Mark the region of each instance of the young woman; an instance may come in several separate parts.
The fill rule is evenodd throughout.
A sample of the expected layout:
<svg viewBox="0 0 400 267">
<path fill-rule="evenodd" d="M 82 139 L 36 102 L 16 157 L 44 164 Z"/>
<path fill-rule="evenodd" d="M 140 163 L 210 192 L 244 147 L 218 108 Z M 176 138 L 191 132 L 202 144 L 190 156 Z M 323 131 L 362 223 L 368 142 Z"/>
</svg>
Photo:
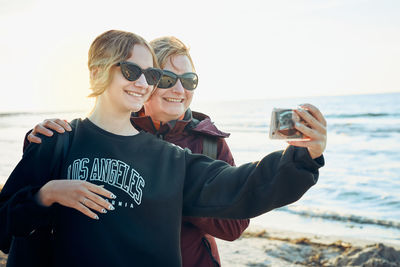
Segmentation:
<svg viewBox="0 0 400 267">
<path fill-rule="evenodd" d="M 93 92 L 97 99 L 93 113 L 87 118 L 79 121 L 73 132 L 73 138 L 68 155 L 63 164 L 61 176 L 67 180 L 50 180 L 55 178 L 46 170 L 56 138 L 43 138 L 43 144 L 28 147 L 23 158 L 9 178 L 0 196 L 0 244 L 2 248 L 10 236 L 26 235 L 39 226 L 49 223 L 51 215 L 55 231 L 55 266 L 106 266 L 110 265 L 123 266 L 180 266 L 179 236 L 182 215 L 227 218 L 250 218 L 297 200 L 315 183 L 318 177 L 318 168 L 323 165 L 322 153 L 325 147 L 326 135 L 323 116 L 310 108 L 311 115 L 306 112 L 299 113 L 310 126 L 298 125 L 297 129 L 310 137 L 310 141 L 297 143 L 305 148 L 289 146 L 286 150 L 270 154 L 259 162 L 246 164 L 236 168 L 221 161 L 215 161 L 205 156 L 192 154 L 188 151 L 160 140 L 149 134 L 137 131 L 130 122 L 131 112 L 139 110 L 151 92 L 157 80 L 157 70 L 150 68 L 156 65 L 150 49 L 143 40 L 132 34 L 118 31 L 110 31 L 101 35 L 93 42 L 89 54 L 89 67 Z M 111 210 L 110 203 L 116 209 L 105 214 L 105 208 L 98 208 L 104 213 L 99 220 L 96 214 L 89 217 L 81 215 L 83 211 L 60 202 L 54 190 L 60 188 L 59 183 L 73 183 L 77 181 L 86 184 L 87 190 L 110 198 L 111 191 L 116 197 L 103 205 Z M 83 207 L 97 210 L 101 201 L 94 197 L 82 197 L 81 190 L 76 194 L 71 194 Z M 50 211 L 49 206 L 54 207 L 54 215 Z M 56 202 L 63 205 L 52 205 Z M 104 192 L 97 189 L 109 190 Z"/>
</svg>

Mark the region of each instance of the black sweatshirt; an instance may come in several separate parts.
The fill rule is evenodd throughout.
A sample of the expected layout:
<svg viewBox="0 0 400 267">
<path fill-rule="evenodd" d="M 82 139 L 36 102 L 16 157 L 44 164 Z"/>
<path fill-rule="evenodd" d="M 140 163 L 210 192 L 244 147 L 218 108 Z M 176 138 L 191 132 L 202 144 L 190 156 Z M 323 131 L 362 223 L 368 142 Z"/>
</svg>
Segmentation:
<svg viewBox="0 0 400 267">
<path fill-rule="evenodd" d="M 119 136 L 103 130 L 86 119 L 80 121 L 75 129 L 69 152 L 62 166 L 61 179 L 78 179 L 101 185 L 118 197 L 110 201 L 116 209 L 105 214 L 99 214 L 100 220 L 94 220 L 73 209 L 56 204 L 49 208 L 42 207 L 35 202 L 34 195 L 47 181 L 57 178 L 49 167 L 58 135 L 52 138 L 42 137 L 42 144 L 31 144 L 26 150 L 22 159 L 9 177 L 0 196 L 0 248 L 6 251 L 11 235 L 20 236 L 28 235 L 33 229 L 50 224 L 54 225 L 55 245 L 55 266 L 181 266 L 179 243 L 181 216 L 194 216 L 228 218 L 250 218 L 298 200 L 318 180 L 318 168 L 324 164 L 323 156 L 313 161 L 306 149 L 290 146 L 284 151 L 271 153 L 258 162 L 245 164 L 239 167 L 233 167 L 222 161 L 215 161 L 203 155 L 192 154 L 187 150 L 158 139 L 149 133 L 141 132 L 134 136 Z"/>
</svg>

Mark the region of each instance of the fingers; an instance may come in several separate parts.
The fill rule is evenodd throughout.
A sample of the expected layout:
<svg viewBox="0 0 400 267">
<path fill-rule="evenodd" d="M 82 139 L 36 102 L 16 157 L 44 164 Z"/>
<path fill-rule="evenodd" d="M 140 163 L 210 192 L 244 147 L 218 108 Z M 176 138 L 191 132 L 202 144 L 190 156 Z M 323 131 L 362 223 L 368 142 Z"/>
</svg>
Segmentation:
<svg viewBox="0 0 400 267">
<path fill-rule="evenodd" d="M 94 219 L 99 219 L 95 212 L 107 213 L 107 210 L 114 210 L 115 208 L 111 204 L 98 194 L 99 193 L 109 198 L 117 198 L 112 193 L 101 186 L 96 185 L 89 182 L 76 180 L 52 180 L 44 186 L 42 192 L 40 200 L 44 198 L 46 206 L 50 206 L 54 203 L 58 203 L 64 206 L 73 208 Z M 43 190 L 47 188 L 50 189 Z"/>
<path fill-rule="evenodd" d="M 317 134 L 326 136 L 327 132 L 326 127 L 326 121 L 324 117 L 320 111 L 314 106 L 310 104 L 302 104 L 300 109 L 294 110 L 306 123 L 309 128 L 316 130 L 316 132 L 311 132 L 314 133 L 313 137 L 317 138 L 321 138 Z M 307 133 L 302 132 L 305 134 Z"/>
<path fill-rule="evenodd" d="M 31 133 L 27 137 L 30 142 L 37 143 L 41 143 L 41 139 L 35 135 L 39 134 L 37 133 L 50 137 L 53 135 L 53 130 L 57 131 L 59 133 L 63 133 L 66 131 L 64 130 L 70 131 L 72 130 L 70 126 L 66 121 L 59 119 L 46 119 L 41 123 L 36 125 L 33 129 Z"/>
<path fill-rule="evenodd" d="M 319 121 L 307 110 L 300 108 L 302 109 L 299 109 L 295 110 L 296 114 L 298 114 L 303 120 L 307 122 L 308 126 L 314 129 L 323 134 L 327 133 L 326 132 L 326 127 Z"/>
<path fill-rule="evenodd" d="M 300 147 L 306 147 L 309 152 L 311 157 L 314 159 L 318 157 L 322 154 L 326 147 L 327 131 L 326 127 L 327 123 L 324 117 L 318 108 L 310 104 L 304 104 L 300 106 L 301 108 L 294 110 L 305 122 L 295 122 L 295 128 L 299 131 L 304 134 L 307 139 L 288 141 L 289 144 Z"/>
<path fill-rule="evenodd" d="M 64 130 L 71 131 L 72 129 L 69 124 L 66 120 L 57 119 L 56 118 L 54 122 L 61 126 Z"/>
<path fill-rule="evenodd" d="M 36 143 L 40 144 L 41 143 L 41 139 L 33 134 L 33 132 L 31 132 L 27 137 L 28 141 L 32 143 Z"/>
<path fill-rule="evenodd" d="M 88 189 L 89 190 L 97 194 L 104 196 L 108 198 L 115 199 L 115 195 L 111 192 L 105 189 L 104 188 L 103 186 L 99 186 L 91 183 L 89 182 L 85 182 L 85 184 Z"/>
<path fill-rule="evenodd" d="M 59 133 L 64 133 L 66 129 L 67 130 L 70 131 L 71 129 L 69 125 L 64 121 L 60 119 L 46 119 L 42 124 L 45 128 L 54 130 L 58 132 Z"/>
<path fill-rule="evenodd" d="M 95 219 L 99 219 L 98 215 L 93 212 L 92 210 L 99 212 L 104 214 L 107 213 L 107 210 L 113 210 L 115 209 L 113 205 L 112 205 L 101 197 L 92 192 L 88 190 L 87 190 L 84 195 L 86 195 L 79 201 L 78 202 L 78 206 L 74 208 L 79 208 L 78 210 L 80 211 L 89 217 Z M 91 188 L 96 187 L 102 189 L 101 187 L 87 182 L 84 183 L 90 185 Z M 102 190 L 107 192 L 102 194 L 106 194 L 109 196 L 113 195 L 115 199 L 115 197 L 112 193 L 107 190 L 104 189 Z"/>
<path fill-rule="evenodd" d="M 110 210 L 114 210 L 114 207 L 107 201 L 98 195 L 95 194 L 89 191 L 88 192 L 87 196 L 86 194 L 87 202 L 91 205 L 85 205 L 100 212 L 105 213 L 106 213 L 106 210 L 104 209 Z"/>
<path fill-rule="evenodd" d="M 324 126 L 326 127 L 327 125 L 327 123 L 323 115 L 318 108 L 311 104 L 307 104 L 309 103 L 300 105 L 300 107 L 306 110 L 315 118 Z"/>
<path fill-rule="evenodd" d="M 39 133 L 44 135 L 50 137 L 53 135 L 53 132 L 45 127 L 41 124 L 39 124 L 34 127 L 32 132 L 30 133 L 35 136 Z"/>
<path fill-rule="evenodd" d="M 294 127 L 298 130 L 305 135 L 306 139 L 308 137 L 310 139 L 315 139 L 319 137 L 319 135 L 317 131 L 304 125 L 304 124 L 297 122 L 296 122 Z"/>
<path fill-rule="evenodd" d="M 89 208 L 82 204 L 83 203 L 78 202 L 73 208 L 74 208 L 87 216 L 93 219 L 99 220 L 99 216 L 95 213 L 90 210 Z"/>
<path fill-rule="evenodd" d="M 94 212 L 92 211 L 96 211 L 103 214 L 107 213 L 107 210 L 114 210 L 115 208 L 108 202 L 102 198 L 95 194 L 89 191 L 86 191 L 85 196 L 81 197 L 82 198 L 74 203 L 73 207 L 87 216 L 93 219 L 99 220 L 99 216 Z"/>
<path fill-rule="evenodd" d="M 85 187 L 78 191 L 78 193 L 82 196 L 79 201 L 89 208 L 93 209 L 102 213 L 106 213 L 106 209 L 109 210 L 114 210 L 114 208 L 110 203 L 100 196 L 97 194 L 103 195 L 109 198 L 115 199 L 115 195 L 101 186 L 96 185 L 89 182 L 83 181 L 82 180 L 82 185 Z"/>
<path fill-rule="evenodd" d="M 104 214 L 107 213 L 107 210 L 103 207 L 99 205 L 95 202 L 88 198 L 83 198 L 83 200 L 79 202 L 81 203 L 81 204 L 91 209 L 92 210 L 94 210 Z M 107 205 L 110 206 L 110 204 Z"/>
</svg>

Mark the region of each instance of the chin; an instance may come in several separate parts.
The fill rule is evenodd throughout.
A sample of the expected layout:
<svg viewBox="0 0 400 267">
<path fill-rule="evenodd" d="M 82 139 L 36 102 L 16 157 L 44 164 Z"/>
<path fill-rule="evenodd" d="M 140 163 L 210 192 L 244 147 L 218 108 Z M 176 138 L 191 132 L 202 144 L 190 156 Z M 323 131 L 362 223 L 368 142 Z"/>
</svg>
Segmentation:
<svg viewBox="0 0 400 267">
<path fill-rule="evenodd" d="M 185 109 L 183 108 L 176 108 L 172 109 L 169 109 L 165 111 L 167 112 L 164 112 L 170 116 L 178 117 L 182 115 L 183 113 L 184 115 Z"/>
<path fill-rule="evenodd" d="M 143 104 L 138 104 L 136 105 L 131 105 L 129 110 L 132 112 L 138 112 L 143 106 Z"/>
</svg>

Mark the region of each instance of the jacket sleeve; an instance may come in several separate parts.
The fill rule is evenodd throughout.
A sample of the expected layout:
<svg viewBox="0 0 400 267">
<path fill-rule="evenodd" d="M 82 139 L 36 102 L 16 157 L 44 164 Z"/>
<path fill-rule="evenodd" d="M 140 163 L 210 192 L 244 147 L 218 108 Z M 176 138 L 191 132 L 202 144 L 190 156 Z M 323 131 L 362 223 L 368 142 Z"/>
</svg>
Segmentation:
<svg viewBox="0 0 400 267">
<path fill-rule="evenodd" d="M 57 138 L 46 138 L 42 137 L 43 144 L 30 144 L 26 149 L 22 158 L 9 177 L 0 194 L 0 249 L 7 252 L 12 236 L 27 236 L 35 229 L 42 226 L 46 226 L 50 224 L 51 209 L 40 205 L 35 199 L 35 195 L 44 184 L 49 181 L 54 170 L 51 170 L 53 155 L 54 145 Z"/>
<path fill-rule="evenodd" d="M 211 217 L 237 219 L 251 218 L 262 214 L 276 208 L 295 202 L 312 186 L 317 182 L 319 173 L 318 169 L 324 165 L 324 160 L 323 156 L 313 160 L 305 148 L 289 146 L 285 151 L 278 151 L 268 155 L 258 162 L 244 164 L 239 167 L 232 167 L 222 161 L 214 161 L 204 156 L 187 153 L 186 157 L 187 165 L 183 199 L 183 215 L 190 216 Z"/>
<path fill-rule="evenodd" d="M 229 241 L 233 241 L 240 237 L 244 230 L 248 227 L 249 223 L 249 219 L 236 220 L 230 219 L 203 218 L 196 217 L 184 217 L 183 220 L 191 223 L 206 233 L 212 236 L 225 240 Z M 235 166 L 234 160 L 230 150 L 224 138 L 219 138 L 217 143 L 218 149 L 218 154 L 217 152 L 218 159 L 227 162 L 230 166 Z"/>
<path fill-rule="evenodd" d="M 185 217 L 185 221 L 191 223 L 206 233 L 214 237 L 228 241 L 233 241 L 240 237 L 244 230 L 248 227 L 250 220 L 248 219 L 223 219 L 207 218 L 201 217 L 203 218 L 193 217 Z"/>
</svg>

